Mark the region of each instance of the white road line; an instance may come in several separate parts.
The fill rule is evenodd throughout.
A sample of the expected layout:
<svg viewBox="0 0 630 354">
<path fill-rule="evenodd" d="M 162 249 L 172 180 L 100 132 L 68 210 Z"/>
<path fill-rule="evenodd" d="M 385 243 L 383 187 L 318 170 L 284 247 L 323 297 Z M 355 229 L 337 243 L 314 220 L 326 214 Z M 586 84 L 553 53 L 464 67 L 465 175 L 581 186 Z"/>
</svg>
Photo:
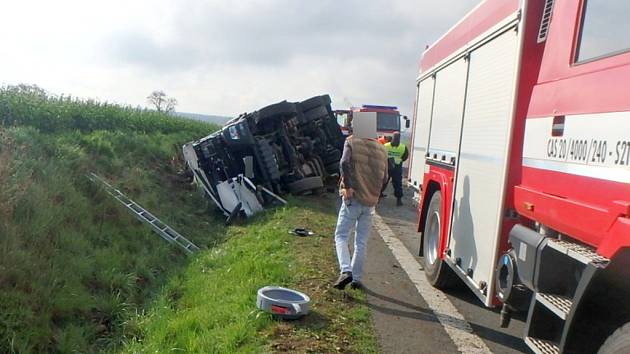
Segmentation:
<svg viewBox="0 0 630 354">
<path fill-rule="evenodd" d="M 480 337 L 474 334 L 470 325 L 458 311 L 446 296 L 440 291 L 432 287 L 426 279 L 424 273 L 420 268 L 419 264 L 414 257 L 405 246 L 395 235 L 391 229 L 378 214 L 374 214 L 373 223 L 380 236 L 388 246 L 420 294 L 441 323 L 447 333 L 461 353 L 488 354 L 492 353 Z"/>
</svg>

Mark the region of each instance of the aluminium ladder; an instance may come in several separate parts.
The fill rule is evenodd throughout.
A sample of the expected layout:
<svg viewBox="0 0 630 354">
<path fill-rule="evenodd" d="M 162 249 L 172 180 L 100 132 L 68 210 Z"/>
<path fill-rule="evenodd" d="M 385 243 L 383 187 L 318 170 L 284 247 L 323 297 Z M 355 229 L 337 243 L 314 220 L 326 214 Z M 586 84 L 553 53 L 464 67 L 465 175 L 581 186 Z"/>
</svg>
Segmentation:
<svg viewBox="0 0 630 354">
<path fill-rule="evenodd" d="M 105 191 L 126 207 L 130 213 L 131 213 L 142 222 L 148 224 L 153 230 L 157 234 L 170 243 L 177 245 L 185 251 L 190 254 L 199 250 L 199 247 L 190 241 L 135 202 L 126 196 L 117 189 L 112 186 L 105 180 L 94 173 L 89 173 L 87 176 L 91 181 L 103 187 Z"/>
</svg>

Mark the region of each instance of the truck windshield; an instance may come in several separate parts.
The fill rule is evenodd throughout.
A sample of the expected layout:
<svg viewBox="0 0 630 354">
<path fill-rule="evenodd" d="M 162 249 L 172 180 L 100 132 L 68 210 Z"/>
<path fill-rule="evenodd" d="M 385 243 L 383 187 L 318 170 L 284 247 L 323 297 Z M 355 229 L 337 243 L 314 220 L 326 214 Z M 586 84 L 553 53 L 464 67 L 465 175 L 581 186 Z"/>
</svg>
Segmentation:
<svg viewBox="0 0 630 354">
<path fill-rule="evenodd" d="M 386 113 L 379 112 L 377 115 L 377 131 L 387 130 L 400 131 L 400 115 L 393 113 Z"/>
</svg>

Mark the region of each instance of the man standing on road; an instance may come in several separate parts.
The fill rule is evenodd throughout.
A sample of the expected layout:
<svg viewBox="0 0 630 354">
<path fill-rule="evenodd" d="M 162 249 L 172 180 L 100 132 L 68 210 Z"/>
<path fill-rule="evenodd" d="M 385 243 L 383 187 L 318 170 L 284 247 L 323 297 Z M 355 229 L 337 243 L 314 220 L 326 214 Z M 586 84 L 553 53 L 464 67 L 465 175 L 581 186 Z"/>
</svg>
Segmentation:
<svg viewBox="0 0 630 354">
<path fill-rule="evenodd" d="M 391 178 L 395 196 L 397 199 L 397 206 L 402 206 L 403 189 L 402 188 L 402 168 L 403 162 L 407 160 L 409 154 L 406 145 L 400 142 L 400 133 L 396 131 L 393 135 L 392 141 L 387 143 L 384 145 L 387 150 L 389 161 L 389 169 L 388 173 Z"/>
<path fill-rule="evenodd" d="M 382 187 L 387 181 L 387 151 L 376 139 L 376 121 L 373 122 L 363 122 L 360 126 L 353 126 L 353 135 L 346 140 L 340 164 L 341 175 L 340 190 L 342 201 L 335 232 L 335 245 L 341 273 L 337 281 L 333 286 L 338 289 L 344 289 L 350 282 L 353 289 L 361 286 L 360 282 L 368 238 L 372 224 L 372 218 Z M 352 226 L 355 226 L 354 252 L 351 260 L 348 245 L 348 239 Z M 352 124 L 358 125 L 359 121 Z"/>
</svg>

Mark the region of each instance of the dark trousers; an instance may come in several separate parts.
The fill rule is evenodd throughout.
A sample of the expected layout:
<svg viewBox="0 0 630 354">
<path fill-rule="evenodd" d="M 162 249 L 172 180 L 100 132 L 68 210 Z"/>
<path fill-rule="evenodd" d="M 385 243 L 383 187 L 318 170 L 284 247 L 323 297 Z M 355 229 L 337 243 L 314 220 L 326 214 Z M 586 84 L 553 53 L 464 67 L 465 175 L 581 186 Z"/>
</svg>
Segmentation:
<svg viewBox="0 0 630 354">
<path fill-rule="evenodd" d="M 396 198 L 402 198 L 403 194 L 402 183 L 402 162 L 401 164 L 395 165 L 388 170 L 389 176 L 391 180 L 392 185 L 394 189 L 394 194 Z"/>
</svg>

